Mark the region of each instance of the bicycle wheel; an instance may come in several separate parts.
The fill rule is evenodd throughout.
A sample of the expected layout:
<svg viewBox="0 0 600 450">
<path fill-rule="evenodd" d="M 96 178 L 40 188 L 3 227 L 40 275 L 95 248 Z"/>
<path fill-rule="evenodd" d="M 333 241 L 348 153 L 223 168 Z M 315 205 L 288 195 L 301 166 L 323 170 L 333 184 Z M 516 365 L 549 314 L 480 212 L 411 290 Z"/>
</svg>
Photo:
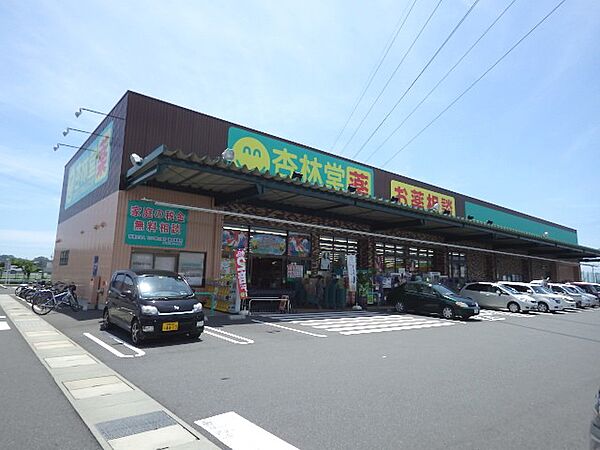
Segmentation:
<svg viewBox="0 0 600 450">
<path fill-rule="evenodd" d="M 70 295 L 69 298 L 69 306 L 71 307 L 72 311 L 77 312 L 81 310 L 83 308 L 82 307 L 78 302 L 75 296 L 74 295 Z"/>
<path fill-rule="evenodd" d="M 39 315 L 44 315 L 49 313 L 55 306 L 54 298 L 50 295 L 39 294 L 34 296 L 31 303 L 33 312 Z"/>
</svg>

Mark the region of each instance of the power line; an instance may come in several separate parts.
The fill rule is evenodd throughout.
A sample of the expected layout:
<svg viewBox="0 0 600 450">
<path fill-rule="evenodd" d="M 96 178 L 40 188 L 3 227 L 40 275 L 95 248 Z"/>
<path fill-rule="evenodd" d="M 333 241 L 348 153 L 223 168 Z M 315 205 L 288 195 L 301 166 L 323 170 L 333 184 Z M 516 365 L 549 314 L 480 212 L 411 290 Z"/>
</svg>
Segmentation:
<svg viewBox="0 0 600 450">
<path fill-rule="evenodd" d="M 544 22 L 561 6 L 566 2 L 566 0 L 562 0 L 532 28 L 522 37 L 490 67 L 466 89 L 432 120 L 395 153 L 384 163 L 384 166 L 390 162 L 403 150 L 407 147 L 425 131 L 435 122 L 456 103 L 468 92 L 507 56 L 519 45 Z"/>
<path fill-rule="evenodd" d="M 443 0 L 439 0 L 437 4 L 420 30 L 416 36 L 398 64 L 390 76 L 382 89 L 379 93 L 377 97 L 372 103 L 370 107 L 354 131 L 350 138 L 340 152 L 341 154 L 345 150 L 348 145 L 353 139 L 357 133 L 364 123 L 366 119 L 371 112 L 373 108 L 384 92 L 411 50 L 429 22 L 439 7 Z"/>
<path fill-rule="evenodd" d="M 439 86 L 454 70 L 474 48 L 487 34 L 503 16 L 512 6 L 517 0 L 512 0 L 511 2 L 489 26 L 470 47 L 457 61 L 418 104 L 413 109 L 392 132 L 386 138 L 379 146 L 374 149 L 364 161 L 368 162 L 378 149 L 379 149 L 388 141 L 417 110 Z"/>
<path fill-rule="evenodd" d="M 353 116 L 376 75 L 394 43 L 411 13 L 413 8 L 418 0 L 414 0 L 405 17 L 406 8 L 402 13 L 396 25 L 396 30 L 383 52 L 377 65 L 372 71 L 367 83 L 363 89 L 351 112 L 331 147 L 332 150 L 337 144 L 340 138 L 346 129 L 349 122 Z M 405 19 L 402 19 L 403 15 Z"/>
<path fill-rule="evenodd" d="M 422 75 L 427 69 L 444 47 L 458 29 L 470 14 L 480 0 L 475 0 L 474 2 L 468 10 L 446 38 L 412 82 L 406 89 L 398 100 L 373 131 L 366 140 L 352 157 L 353 160 L 364 148 L 390 116 L 412 88 Z"/>
</svg>

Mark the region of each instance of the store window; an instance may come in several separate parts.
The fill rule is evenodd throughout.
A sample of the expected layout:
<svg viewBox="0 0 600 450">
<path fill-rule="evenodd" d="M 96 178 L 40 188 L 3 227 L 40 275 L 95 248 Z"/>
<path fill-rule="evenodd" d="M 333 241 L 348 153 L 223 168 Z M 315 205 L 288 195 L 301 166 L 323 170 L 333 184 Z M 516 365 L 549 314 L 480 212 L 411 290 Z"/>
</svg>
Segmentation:
<svg viewBox="0 0 600 450">
<path fill-rule="evenodd" d="M 206 253 L 196 252 L 183 252 L 179 254 L 178 273 L 186 279 L 191 286 L 203 287 L 205 284 L 205 267 Z"/>
<path fill-rule="evenodd" d="M 321 260 L 328 258 L 332 263 L 338 263 L 342 262 L 347 254 L 358 254 L 358 241 L 354 239 L 329 236 L 320 236 L 319 242 L 320 248 L 320 256 Z"/>
<path fill-rule="evenodd" d="M 69 259 L 70 250 L 64 250 L 60 252 L 59 263 L 60 266 L 68 265 Z"/>
<path fill-rule="evenodd" d="M 433 266 L 433 249 L 429 249 L 410 247 L 408 250 L 408 256 L 409 270 L 412 272 L 418 272 L 425 273 L 431 271 Z"/>
<path fill-rule="evenodd" d="M 235 225 L 225 225 L 223 229 L 221 271 L 221 277 L 232 277 L 234 251 L 243 248 L 248 254 L 248 271 L 247 278 L 249 288 L 270 290 L 291 288 L 292 284 L 304 276 L 310 268 L 311 243 L 310 235 L 291 231 Z"/>
<path fill-rule="evenodd" d="M 131 262 L 130 266 L 132 270 L 164 270 L 177 273 L 184 277 L 192 287 L 204 287 L 205 283 L 205 270 L 206 252 L 200 252 L 162 253 L 140 252 L 133 252 L 131 255 Z"/>
<path fill-rule="evenodd" d="M 132 270 L 150 270 L 154 269 L 154 255 L 151 253 L 132 253 L 131 260 L 131 264 L 130 266 Z"/>
<path fill-rule="evenodd" d="M 396 273 L 406 268 L 406 249 L 404 246 L 387 243 L 379 242 L 375 244 L 375 261 L 378 270 L 387 273 Z"/>
<path fill-rule="evenodd" d="M 448 257 L 449 277 L 454 279 L 463 280 L 467 278 L 467 267 L 466 254 L 458 252 L 449 252 Z"/>
</svg>

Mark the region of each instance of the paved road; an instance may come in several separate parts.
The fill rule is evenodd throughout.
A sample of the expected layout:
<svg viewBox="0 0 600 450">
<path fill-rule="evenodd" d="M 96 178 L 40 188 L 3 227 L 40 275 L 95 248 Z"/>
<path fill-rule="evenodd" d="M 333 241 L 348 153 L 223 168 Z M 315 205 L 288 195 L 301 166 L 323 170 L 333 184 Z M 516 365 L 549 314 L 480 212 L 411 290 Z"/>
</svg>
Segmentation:
<svg viewBox="0 0 600 450">
<path fill-rule="evenodd" d="M 0 306 L 0 449 L 46 449 L 75 450 L 100 449 L 99 445 L 30 349 Z"/>
<path fill-rule="evenodd" d="M 300 449 L 422 449 L 571 449 L 586 448 L 594 393 L 600 384 L 600 309 L 569 313 L 516 315 L 505 312 L 485 312 L 482 318 L 468 323 L 414 315 L 330 313 L 254 318 L 261 322 L 237 323 L 215 326 L 197 342 L 182 339 L 150 344 L 142 349 L 143 355 L 114 341 L 113 336 L 98 330 L 98 316 L 94 311 L 72 315 L 52 312 L 46 319 L 94 355 L 189 423 L 231 411 Z M 126 340 L 124 333 L 114 332 L 115 337 Z"/>
</svg>

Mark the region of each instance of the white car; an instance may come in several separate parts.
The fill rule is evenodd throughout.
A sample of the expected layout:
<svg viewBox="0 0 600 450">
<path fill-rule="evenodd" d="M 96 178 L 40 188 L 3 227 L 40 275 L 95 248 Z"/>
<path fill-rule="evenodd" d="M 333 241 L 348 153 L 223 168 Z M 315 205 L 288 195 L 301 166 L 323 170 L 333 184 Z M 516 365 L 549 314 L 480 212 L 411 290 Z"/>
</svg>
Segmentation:
<svg viewBox="0 0 600 450">
<path fill-rule="evenodd" d="M 574 301 L 575 301 L 578 308 L 588 307 L 591 306 L 591 302 L 575 289 L 571 286 L 565 284 L 555 283 L 549 283 L 549 288 L 555 293 L 567 295 L 569 297 Z"/>
<path fill-rule="evenodd" d="M 521 312 L 538 311 L 538 306 L 537 301 L 532 297 L 526 294 L 522 294 L 508 286 L 493 282 L 478 282 L 476 283 L 468 283 L 460 290 L 460 295 L 475 300 L 482 308 L 495 309 L 502 309 L 506 308 L 513 313 Z"/>
<path fill-rule="evenodd" d="M 594 295 L 587 292 L 581 287 L 574 284 L 569 284 L 570 287 L 573 288 L 590 301 L 590 306 L 593 307 L 598 307 L 600 304 L 600 300 Z"/>
<path fill-rule="evenodd" d="M 553 295 L 561 299 L 561 301 L 565 304 L 564 309 L 577 309 L 577 304 L 575 300 L 573 298 L 566 295 L 565 294 L 555 293 L 549 288 L 551 287 L 545 287 L 540 285 L 536 285 L 536 287 L 543 290 L 549 294 Z"/>
<path fill-rule="evenodd" d="M 538 306 L 538 311 L 546 313 L 546 312 L 561 311 L 570 307 L 565 301 L 565 300 L 558 295 L 545 290 L 542 286 L 521 282 L 500 281 L 499 283 L 505 286 L 509 286 L 519 292 L 530 296 L 537 300 Z"/>
<path fill-rule="evenodd" d="M 571 282 L 573 283 L 568 283 L 570 284 L 578 286 L 578 287 L 586 292 L 586 293 L 594 295 L 597 299 L 598 301 L 596 306 L 600 306 L 600 284 L 596 283 L 584 282 Z"/>
</svg>

